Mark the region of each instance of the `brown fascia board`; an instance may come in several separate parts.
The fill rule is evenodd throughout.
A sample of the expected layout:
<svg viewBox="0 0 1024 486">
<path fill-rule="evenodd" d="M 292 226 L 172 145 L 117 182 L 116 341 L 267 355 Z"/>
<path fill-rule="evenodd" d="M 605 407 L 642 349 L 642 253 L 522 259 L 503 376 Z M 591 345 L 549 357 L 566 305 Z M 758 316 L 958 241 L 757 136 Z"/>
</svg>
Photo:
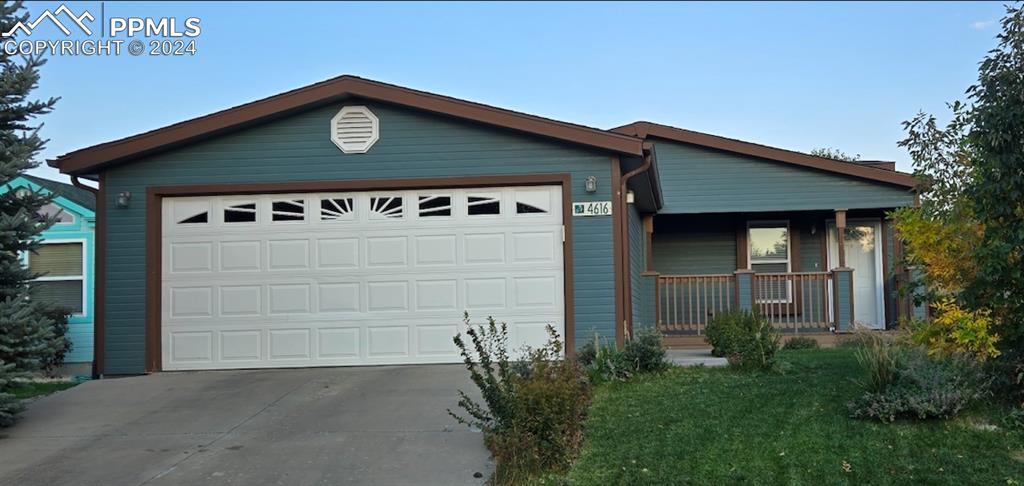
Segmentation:
<svg viewBox="0 0 1024 486">
<path fill-rule="evenodd" d="M 841 161 L 743 141 L 649 122 L 641 121 L 611 129 L 611 131 L 644 139 L 655 137 L 755 157 L 861 178 L 911 188 L 917 187 L 917 180 L 910 174 L 864 164 Z"/>
<path fill-rule="evenodd" d="M 481 104 L 347 75 L 335 78 L 207 115 L 125 138 L 77 150 L 48 161 L 49 165 L 67 174 L 82 174 L 115 163 L 241 127 L 247 124 L 306 107 L 349 97 L 357 97 L 400 105 L 563 141 L 597 148 L 617 153 L 639 156 L 643 155 L 643 141 L 634 137 Z"/>
<path fill-rule="evenodd" d="M 859 164 L 887 170 L 892 171 L 896 171 L 896 161 L 872 160 L 858 160 L 854 162 Z"/>
</svg>

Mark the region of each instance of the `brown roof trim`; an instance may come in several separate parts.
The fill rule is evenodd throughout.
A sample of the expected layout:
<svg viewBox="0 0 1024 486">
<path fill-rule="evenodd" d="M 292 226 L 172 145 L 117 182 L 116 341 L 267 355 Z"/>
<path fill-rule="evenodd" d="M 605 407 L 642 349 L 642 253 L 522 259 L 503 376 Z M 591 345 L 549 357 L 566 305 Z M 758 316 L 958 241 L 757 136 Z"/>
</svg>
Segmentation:
<svg viewBox="0 0 1024 486">
<path fill-rule="evenodd" d="M 912 175 L 866 164 L 860 164 L 819 157 L 797 152 L 679 128 L 643 121 L 611 129 L 614 132 L 644 138 L 655 137 L 756 157 L 882 182 L 911 188 L 916 187 L 917 181 Z"/>
<path fill-rule="evenodd" d="M 125 138 L 74 151 L 49 161 L 48 165 L 59 168 L 63 173 L 79 174 L 134 157 L 237 127 L 241 125 L 292 110 L 331 100 L 338 100 L 348 97 L 357 97 L 392 103 L 564 141 L 598 148 L 617 153 L 643 156 L 642 141 L 633 137 L 513 111 L 347 75 L 335 78 L 207 115 Z"/>
</svg>

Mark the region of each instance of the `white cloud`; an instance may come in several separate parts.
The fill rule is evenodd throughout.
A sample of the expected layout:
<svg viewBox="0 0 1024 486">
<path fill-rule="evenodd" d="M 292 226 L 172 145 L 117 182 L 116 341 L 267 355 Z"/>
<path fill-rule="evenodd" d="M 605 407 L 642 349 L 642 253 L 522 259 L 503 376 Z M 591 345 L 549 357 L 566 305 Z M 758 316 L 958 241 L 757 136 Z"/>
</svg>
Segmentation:
<svg viewBox="0 0 1024 486">
<path fill-rule="evenodd" d="M 995 24 L 995 20 L 984 20 L 982 21 L 975 21 L 970 23 L 970 27 L 975 30 L 984 30 L 990 27 Z"/>
</svg>

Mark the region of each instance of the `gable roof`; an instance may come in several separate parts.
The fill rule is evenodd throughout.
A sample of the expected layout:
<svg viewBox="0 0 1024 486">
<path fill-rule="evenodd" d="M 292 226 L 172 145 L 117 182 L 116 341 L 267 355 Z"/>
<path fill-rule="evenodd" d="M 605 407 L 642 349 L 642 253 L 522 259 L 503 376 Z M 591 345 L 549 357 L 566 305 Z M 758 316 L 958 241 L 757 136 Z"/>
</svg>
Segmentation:
<svg viewBox="0 0 1024 486">
<path fill-rule="evenodd" d="M 49 165 L 58 168 L 64 173 L 81 175 L 95 172 L 103 167 L 132 158 L 239 128 L 247 124 L 295 110 L 354 97 L 387 102 L 572 143 L 593 147 L 617 153 L 643 156 L 643 140 L 630 136 L 513 111 L 347 75 L 338 77 L 214 113 L 125 138 L 77 150 L 48 161 Z"/>
<path fill-rule="evenodd" d="M 68 184 L 27 174 L 22 174 L 21 177 L 45 189 L 54 195 L 61 196 L 91 211 L 95 211 L 95 195 L 90 191 Z"/>
<path fill-rule="evenodd" d="M 674 127 L 645 121 L 640 121 L 611 129 L 611 131 L 641 138 L 655 137 L 774 161 L 886 183 L 911 188 L 916 187 L 917 181 L 912 175 L 878 166 L 876 161 L 861 163 L 841 161 L 734 139 Z"/>
</svg>

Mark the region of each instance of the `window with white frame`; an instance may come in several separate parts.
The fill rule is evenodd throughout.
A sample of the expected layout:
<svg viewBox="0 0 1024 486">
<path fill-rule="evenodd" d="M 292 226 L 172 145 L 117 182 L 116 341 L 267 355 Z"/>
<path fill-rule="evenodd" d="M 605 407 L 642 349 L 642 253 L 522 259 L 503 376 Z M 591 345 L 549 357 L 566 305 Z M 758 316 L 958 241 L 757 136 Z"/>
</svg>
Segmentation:
<svg viewBox="0 0 1024 486">
<path fill-rule="evenodd" d="M 54 303 L 69 309 L 74 314 L 84 314 L 84 244 L 80 242 L 49 242 L 39 246 L 36 253 L 28 253 L 28 270 L 42 275 L 32 283 L 32 297 Z"/>
<path fill-rule="evenodd" d="M 749 269 L 759 274 L 777 274 L 791 272 L 789 228 L 788 221 L 758 221 L 748 223 L 748 255 Z M 754 288 L 758 302 L 789 302 L 791 298 L 789 285 L 784 279 L 776 281 L 759 280 L 765 288 Z"/>
</svg>

